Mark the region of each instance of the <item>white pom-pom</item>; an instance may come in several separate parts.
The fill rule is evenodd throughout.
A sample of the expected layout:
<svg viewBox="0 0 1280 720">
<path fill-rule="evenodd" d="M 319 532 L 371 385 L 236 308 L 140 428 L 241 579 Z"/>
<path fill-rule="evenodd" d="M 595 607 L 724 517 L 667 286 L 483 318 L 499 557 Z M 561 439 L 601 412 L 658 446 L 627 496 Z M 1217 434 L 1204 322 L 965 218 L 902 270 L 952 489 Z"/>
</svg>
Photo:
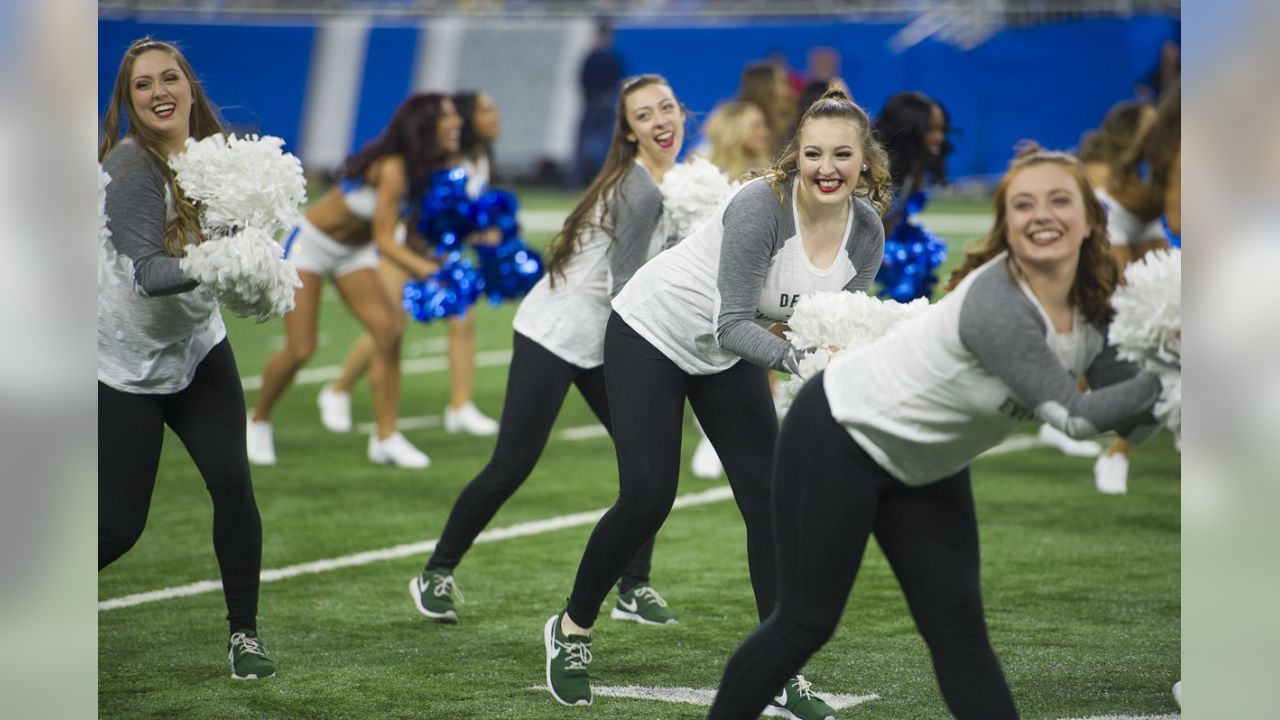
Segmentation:
<svg viewBox="0 0 1280 720">
<path fill-rule="evenodd" d="M 882 337 L 903 321 L 915 316 L 930 306 L 926 299 L 919 298 L 905 304 L 890 300 L 881 300 L 865 294 L 837 291 L 833 292 L 817 292 L 802 296 L 796 304 L 794 313 L 789 321 L 788 339 L 799 349 L 835 348 L 844 349 L 864 346 Z"/>
<path fill-rule="evenodd" d="M 188 139 L 185 151 L 169 160 L 184 194 L 201 206 L 202 224 L 208 230 L 255 225 L 273 234 L 296 225 L 299 206 L 305 198 L 305 182 L 300 161 L 293 155 L 282 151 L 284 140 L 271 136 L 226 137 L 216 133 L 199 141 Z"/>
<path fill-rule="evenodd" d="M 262 229 L 250 226 L 227 237 L 208 240 L 200 244 L 188 246 L 184 257 L 179 260 L 179 265 L 187 276 L 197 280 L 217 297 L 222 306 L 242 317 L 252 317 L 262 322 L 282 316 L 294 308 L 294 289 L 302 286 L 294 265 L 282 259 L 282 248 Z"/>
<path fill-rule="evenodd" d="M 1181 253 L 1177 250 L 1161 250 L 1148 253 L 1139 261 L 1131 264 L 1125 270 L 1125 284 L 1117 289 L 1110 301 L 1116 313 L 1109 330 L 1109 342 L 1116 346 L 1118 357 L 1136 362 L 1144 369 L 1154 371 L 1161 377 L 1162 391 L 1155 409 L 1156 417 L 1171 430 L 1180 445 L 1181 369 Z"/>
<path fill-rule="evenodd" d="M 680 238 L 688 237 L 714 215 L 715 211 L 731 196 L 736 186 L 730 183 L 725 175 L 711 162 L 701 157 L 695 157 L 692 161 L 675 165 L 665 173 L 660 189 L 663 196 L 663 210 L 670 218 Z"/>
<path fill-rule="evenodd" d="M 826 367 L 833 355 L 828 349 L 842 350 L 867 346 L 887 335 L 896 327 L 932 307 L 926 298 L 919 298 L 905 304 L 890 300 L 881 300 L 862 293 L 824 291 L 804 295 L 797 301 L 794 313 L 788 323 L 787 339 L 798 349 L 812 352 L 801 358 L 797 376 L 782 384 L 784 408 L 805 381 Z"/>
</svg>

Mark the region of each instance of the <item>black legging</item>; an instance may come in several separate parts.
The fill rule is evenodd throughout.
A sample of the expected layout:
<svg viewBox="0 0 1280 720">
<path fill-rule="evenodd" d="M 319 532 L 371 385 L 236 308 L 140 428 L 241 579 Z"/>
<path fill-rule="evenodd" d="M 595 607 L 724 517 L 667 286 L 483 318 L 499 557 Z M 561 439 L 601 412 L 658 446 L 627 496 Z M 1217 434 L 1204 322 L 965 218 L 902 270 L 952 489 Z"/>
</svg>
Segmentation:
<svg viewBox="0 0 1280 720">
<path fill-rule="evenodd" d="M 166 423 L 183 442 L 203 479 L 213 503 L 213 543 L 221 574 L 231 630 L 256 629 L 262 535 L 260 517 L 254 496 L 244 440 L 246 420 L 244 394 L 229 340 L 224 339 L 202 359 L 189 386 L 175 394 L 137 394 L 122 392 L 98 382 L 98 565 L 100 570 L 130 550 L 143 532 L 155 483 Z"/>
<path fill-rule="evenodd" d="M 820 374 L 805 385 L 792 406 L 781 431 L 774 472 L 773 515 L 781 580 L 777 610 L 744 641 L 729 661 L 709 718 L 726 719 L 756 718 L 771 697 L 835 633 L 870 535 L 874 533 L 902 588 L 918 628 L 929 648 L 942 694 L 953 715 L 961 720 L 1011 720 L 1019 716 L 988 636 L 980 590 L 978 532 L 968 469 L 930 485 L 910 487 L 889 476 L 832 417 Z"/>
<path fill-rule="evenodd" d="M 453 507 L 441 538 L 426 567 L 430 569 L 453 569 L 458 565 L 478 535 L 529 476 L 543 451 L 570 386 L 575 385 L 590 408 L 606 429 L 612 431 L 603 368 L 586 370 L 568 363 L 534 341 L 516 331 L 499 432 L 493 453 L 488 464 L 461 492 Z M 620 582 L 624 590 L 649 583 L 653 541 L 653 535 L 632 557 Z"/>
<path fill-rule="evenodd" d="M 620 496 L 594 529 L 582 557 L 567 610 L 571 620 L 583 627 L 592 627 L 611 585 L 635 551 L 661 527 L 673 504 L 678 484 L 684 405 L 686 396 L 722 462 L 747 528 L 748 564 L 760 618 L 771 611 L 776 593 L 769 512 L 769 471 L 778 423 L 764 369 L 743 361 L 715 375 L 697 376 L 687 374 L 630 327 L 615 313 L 610 316 L 605 335 L 605 370 L 619 466 Z"/>
</svg>

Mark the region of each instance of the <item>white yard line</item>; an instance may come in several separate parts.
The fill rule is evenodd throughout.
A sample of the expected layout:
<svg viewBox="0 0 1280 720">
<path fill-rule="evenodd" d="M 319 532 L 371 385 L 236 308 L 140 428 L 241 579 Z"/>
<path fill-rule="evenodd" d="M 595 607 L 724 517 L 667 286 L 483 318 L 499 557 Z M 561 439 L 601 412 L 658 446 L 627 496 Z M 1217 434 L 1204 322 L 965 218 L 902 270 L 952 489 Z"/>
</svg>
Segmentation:
<svg viewBox="0 0 1280 720">
<path fill-rule="evenodd" d="M 707 706 L 711 706 L 717 690 L 680 687 L 660 687 L 636 685 L 620 686 L 592 686 L 593 696 L 644 700 Z M 819 692 L 820 696 L 834 709 L 839 710 L 880 699 L 879 694 L 851 695 Z M 1067 720 L 1180 720 L 1180 714 L 1163 715 L 1113 715 L 1078 718 Z M 783 711 L 768 705 L 764 711 L 763 716 L 791 717 Z M 547 692 L 545 685 L 526 688 L 531 691 Z"/>
<path fill-rule="evenodd" d="M 361 566 L 388 560 L 424 555 L 435 550 L 438 538 L 420 542 L 400 545 L 333 558 L 262 571 L 260 580 L 264 583 L 273 582 L 301 575 L 327 572 L 344 568 Z M 475 543 L 480 544 L 537 535 L 573 527 L 594 524 L 609 508 L 559 516 L 485 531 L 476 538 Z M 207 580 L 184 585 L 110 599 L 98 603 L 98 610 L 103 611 L 212 592 L 221 588 L 220 581 Z M 733 497 L 728 486 L 720 486 L 705 491 L 683 495 L 676 499 L 673 510 L 719 502 Z"/>
<path fill-rule="evenodd" d="M 406 557 L 423 555 L 434 550 L 439 539 L 423 541 L 262 571 L 260 578 L 263 584 L 306 574 L 320 573 Z M 549 518 L 481 532 L 474 543 L 480 544 L 542 534 L 568 528 L 595 523 L 609 508 Z M 207 580 L 105 600 L 98 603 L 99 611 L 110 610 L 216 591 L 222 587 L 220 581 Z M 673 510 L 724 501 L 732 497 L 731 488 L 719 486 L 705 491 L 683 495 L 676 499 Z M 1015 452 L 1038 446 L 1039 442 L 1032 437 L 1030 443 L 1024 441 L 1024 436 L 1015 436 L 987 452 L 986 456 Z M 600 425 L 565 429 L 560 436 L 571 441 L 597 437 L 604 430 Z M 438 416 L 429 416 L 420 419 L 439 421 Z"/>
<path fill-rule="evenodd" d="M 592 696 L 634 699 L 707 706 L 712 704 L 717 690 L 680 687 L 654 687 L 638 685 L 624 686 L 592 686 Z M 880 698 L 877 694 L 857 695 L 829 694 L 823 693 L 819 695 L 833 708 L 839 710 Z M 771 707 L 762 714 L 769 716 L 792 717 Z M 546 691 L 545 685 L 527 688 L 532 691 Z"/>
<path fill-rule="evenodd" d="M 432 373 L 446 371 L 449 366 L 448 358 L 443 355 L 402 360 L 401 367 L 401 375 Z M 340 365 L 300 369 L 294 380 L 294 385 L 316 384 L 330 381 L 339 378 L 341 371 Z M 492 350 L 478 352 L 476 356 L 477 367 L 487 367 L 509 365 L 511 357 L 511 350 Z M 261 389 L 262 376 L 247 376 L 241 379 L 245 391 Z"/>
</svg>

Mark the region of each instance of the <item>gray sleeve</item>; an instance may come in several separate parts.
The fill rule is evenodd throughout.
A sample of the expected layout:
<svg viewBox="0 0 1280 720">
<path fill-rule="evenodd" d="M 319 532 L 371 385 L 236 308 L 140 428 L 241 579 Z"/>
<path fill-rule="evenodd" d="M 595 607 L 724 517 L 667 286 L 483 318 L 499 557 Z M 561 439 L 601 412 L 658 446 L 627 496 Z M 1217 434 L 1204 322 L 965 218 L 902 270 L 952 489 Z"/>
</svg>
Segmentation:
<svg viewBox="0 0 1280 720">
<path fill-rule="evenodd" d="M 650 258 L 652 236 L 661 217 L 663 206 L 661 191 L 647 171 L 639 167 L 633 167 L 616 186 L 608 205 L 615 239 L 610 250 L 611 297 L 616 296 L 636 273 Z"/>
<path fill-rule="evenodd" d="M 164 244 L 166 209 L 164 177 L 143 150 L 132 142 L 124 142 L 112 150 L 102 165 L 111 179 L 105 190 L 105 206 L 112 242 L 119 253 L 130 258 L 134 266 L 134 281 L 140 292 L 147 296 L 162 296 L 189 291 L 197 286 L 197 282 L 189 278 L 180 270 L 177 259 L 166 254 Z"/>
<path fill-rule="evenodd" d="M 758 181 L 743 189 L 727 206 L 723 215 L 724 226 L 717 281 L 721 303 L 717 321 L 716 338 L 721 347 L 759 366 L 794 374 L 798 368 L 798 358 L 794 346 L 755 323 L 755 318 L 767 272 L 777 244 L 781 240 L 783 217 L 788 212 L 766 181 Z"/>
<path fill-rule="evenodd" d="M 1009 386 L 1018 400 L 1033 410 L 1038 418 L 1077 439 L 1087 438 L 1107 430 L 1132 428 L 1148 417 L 1160 391 L 1160 382 L 1153 373 L 1141 372 L 1086 393 L 1080 393 L 1076 381 L 1061 365 L 1045 340 L 1046 328 L 1038 311 L 1009 276 L 1006 267 L 1002 264 L 987 269 L 972 285 L 963 301 L 959 322 L 960 339 L 982 364 Z"/>
<path fill-rule="evenodd" d="M 1091 389 L 1099 389 L 1114 385 L 1138 376 L 1142 371 L 1136 363 L 1118 358 L 1117 349 L 1106 340 L 1110 324 L 1103 324 L 1097 327 L 1104 339 L 1104 349 L 1085 371 L 1086 378 Z M 1115 429 L 1118 434 L 1136 443 L 1142 442 L 1159 429 L 1158 422 L 1149 411 L 1125 424 L 1118 425 Z"/>
<path fill-rule="evenodd" d="M 845 289 L 851 292 L 867 292 L 875 278 L 882 263 L 885 243 L 884 228 L 879 215 L 869 203 L 863 200 L 857 199 L 853 202 L 854 216 L 848 246 L 849 257 L 856 271 L 855 277 L 847 284 Z"/>
</svg>

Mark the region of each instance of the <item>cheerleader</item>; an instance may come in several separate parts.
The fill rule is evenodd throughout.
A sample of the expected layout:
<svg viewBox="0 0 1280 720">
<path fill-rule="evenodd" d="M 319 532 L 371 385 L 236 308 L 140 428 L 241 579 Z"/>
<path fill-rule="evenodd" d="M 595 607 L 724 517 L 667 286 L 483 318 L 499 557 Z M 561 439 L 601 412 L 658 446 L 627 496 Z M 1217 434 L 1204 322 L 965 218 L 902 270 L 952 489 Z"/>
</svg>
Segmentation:
<svg viewBox="0 0 1280 720">
<path fill-rule="evenodd" d="M 1107 209 L 1109 234 L 1113 253 L 1122 266 L 1139 259 L 1148 251 L 1173 245 L 1180 248 L 1180 88 L 1176 84 L 1159 102 L 1154 119 L 1146 130 L 1114 163 L 1105 188 L 1097 190 L 1097 195 Z M 1104 494 L 1123 494 L 1127 492 L 1127 478 L 1132 445 L 1122 437 L 1116 438 L 1094 465 L 1095 487 Z M 1173 207 L 1178 230 L 1173 232 L 1166 209 Z"/>
<path fill-rule="evenodd" d="M 770 163 L 771 137 L 763 112 L 753 102 L 731 101 L 722 104 L 713 110 L 704 124 L 704 132 L 707 142 L 706 157 L 733 182 L 767 167 Z M 700 440 L 691 459 L 691 469 L 694 476 L 705 479 L 718 478 L 723 472 L 723 467 L 713 447 L 699 425 Z M 774 385 L 774 376 L 770 374 L 771 390 Z"/>
<path fill-rule="evenodd" d="M 798 297 L 819 290 L 866 292 L 881 261 L 884 235 L 878 212 L 888 205 L 889 174 L 886 155 L 873 138 L 866 113 L 836 89 L 808 109 L 797 134 L 767 174 L 744 185 L 715 216 L 692 235 L 641 268 L 614 301 L 605 336 L 606 379 L 619 467 L 620 492 L 616 503 L 598 523 L 586 547 L 566 609 L 549 617 L 544 627 L 548 688 L 557 701 L 569 705 L 590 704 L 591 630 L 607 592 L 633 554 L 662 526 L 676 495 L 684 402 L 687 398 L 722 460 L 746 526 L 748 563 L 758 616 L 763 620 L 773 609 L 778 586 L 769 511 L 769 469 L 778 426 L 764 368 L 793 373 L 798 370 L 798 353 L 780 336 Z M 794 718 L 824 718 L 834 714 L 801 676 L 760 687 L 771 696 L 777 696 Z"/>
<path fill-rule="evenodd" d="M 610 296 L 620 290 L 647 260 L 673 242 L 662 220 L 662 197 L 659 186 L 666 171 L 673 166 L 683 144 L 685 112 L 665 79 L 654 74 L 627 78 L 621 86 L 612 143 L 605 164 L 567 219 L 548 254 L 547 271 L 520 305 L 515 316 L 513 350 L 497 442 L 488 465 L 463 490 L 454 505 L 439 543 L 420 574 L 409 580 L 409 591 L 420 614 L 441 622 L 458 622 L 453 572 L 477 537 L 505 502 L 527 480 L 543 450 L 570 385 L 574 385 L 602 424 L 612 432 L 613 422 L 604 382 L 604 339 Z M 630 552 L 622 570 L 617 601 L 611 615 L 614 619 L 661 625 L 677 623 L 677 616 L 650 583 L 649 574 L 653 546 L 651 533 Z"/>
<path fill-rule="evenodd" d="M 1104 341 L 1118 270 L 1108 248 L 1105 211 L 1090 190 L 1082 165 L 1072 156 L 1030 146 L 1015 159 L 995 192 L 995 224 L 950 278 L 949 293 L 937 306 L 871 346 L 843 353 L 801 390 L 781 430 L 773 479 L 773 512 L 779 573 L 777 608 L 730 658 L 709 718 L 755 718 L 779 686 L 834 634 L 872 532 L 891 565 L 930 653 L 943 697 L 955 718 L 963 720 L 1010 720 L 1019 715 L 988 637 L 980 591 L 978 534 L 968 465 L 1025 421 L 1037 417 L 1078 438 L 1109 430 L 1147 434 L 1160 383 L 1156 376 L 1119 361 Z M 1094 390 L 1086 395 L 1077 389 L 1076 374 L 1087 375 Z"/>
<path fill-rule="evenodd" d="M 315 352 L 320 296 L 325 276 L 332 279 L 345 303 L 369 333 L 373 348 L 370 369 L 376 419 L 376 431 L 370 436 L 367 455 L 371 463 L 425 469 L 431 461 L 397 430 L 400 377 L 400 344 L 404 317 L 378 277 L 378 255 L 410 276 L 421 279 L 437 272 L 439 264 L 396 240 L 397 224 L 413 215 L 434 171 L 441 169 L 458 150 L 461 121 L 449 96 L 434 93 L 414 94 L 402 103 L 383 132 L 348 159 L 342 180 L 311 206 L 286 240 L 286 251 L 303 284 L 296 294 L 296 308 L 285 316 L 286 345 L 269 359 L 262 374 L 262 385 L 247 431 L 248 459 L 256 464 L 273 465 L 276 461 L 270 414 L 300 368 Z"/>
<path fill-rule="evenodd" d="M 224 131 L 199 81 L 183 55 L 173 45 L 145 38 L 135 41 L 123 56 L 103 125 L 99 159 L 111 179 L 104 194 L 110 239 L 98 288 L 98 566 L 100 571 L 132 548 L 144 529 L 155 481 L 166 424 L 180 438 L 200 473 L 214 505 L 213 542 L 221 573 L 229 627 L 228 655 L 234 679 L 262 679 L 277 671 L 256 631 L 262 534 L 244 442 L 244 398 L 237 367 L 216 299 L 178 267 L 186 246 L 203 241 L 198 209 L 185 197 L 166 158 L 183 152 L 187 138 L 201 139 Z M 121 138 L 121 113 L 128 127 Z"/>
<path fill-rule="evenodd" d="M 1105 188 L 1110 178 L 1112 168 L 1120 158 L 1149 127 L 1155 118 L 1155 109 L 1150 103 L 1142 101 L 1126 101 L 1115 104 L 1107 113 L 1100 127 L 1084 134 L 1080 141 L 1077 156 L 1084 164 L 1091 186 L 1096 189 Z"/>
<path fill-rule="evenodd" d="M 449 433 L 465 433 L 476 436 L 491 436 L 498 432 L 498 423 L 480 411 L 472 401 L 476 364 L 475 314 L 468 312 L 464 317 L 452 316 L 445 320 L 448 336 L 448 352 L 450 364 L 450 401 L 443 414 L 444 430 Z M 452 97 L 462 121 L 459 158 L 454 158 L 466 171 L 466 193 L 472 199 L 478 198 L 489 186 L 491 174 L 491 146 L 500 133 L 500 118 L 494 101 L 485 93 L 459 93 Z M 331 385 L 324 388 L 318 397 L 323 425 L 332 432 L 349 432 L 352 426 L 350 396 L 351 389 L 368 370 L 374 349 L 373 337 L 366 333 L 353 345 L 343 365 L 342 375 Z M 404 286 L 409 277 L 399 264 L 385 259 L 379 265 L 379 273 L 394 305 L 399 306 Z M 471 242 L 495 244 L 502 238 L 496 229 L 475 235 Z"/>
<path fill-rule="evenodd" d="M 770 153 L 781 150 L 787 143 L 796 117 L 795 97 L 790 84 L 787 71 L 782 65 L 769 61 L 757 61 L 747 65 L 742 72 L 737 100 L 754 104 L 763 112 L 770 134 Z"/>
<path fill-rule="evenodd" d="M 944 185 L 947 181 L 946 158 L 954 149 L 948 138 L 950 132 L 949 117 L 944 107 L 930 96 L 918 92 L 904 92 L 893 96 L 887 101 L 875 123 L 875 134 L 889 155 L 894 195 L 894 206 L 883 218 L 886 238 L 892 237 L 901 224 L 908 224 L 911 212 L 921 212 L 928 197 L 921 197 L 914 206 L 909 199 L 924 193 L 930 184 Z M 904 302 L 916 297 L 896 298 Z"/>
<path fill-rule="evenodd" d="M 705 156 L 732 182 L 736 182 L 755 172 L 766 168 L 770 162 L 771 136 L 764 114 L 753 102 L 729 101 L 717 106 L 710 114 L 704 124 L 703 131 L 706 141 Z"/>
<path fill-rule="evenodd" d="M 1107 206 L 1110 201 L 1103 189 L 1108 182 L 1112 167 L 1118 163 L 1120 157 L 1144 132 L 1154 118 L 1154 108 L 1148 103 L 1137 101 L 1126 101 L 1115 105 L 1109 110 L 1100 127 L 1087 133 L 1082 137 L 1077 155 L 1083 164 L 1091 186 Z M 1076 440 L 1058 430 L 1048 423 L 1043 423 L 1039 429 L 1038 436 L 1041 441 L 1067 455 L 1079 457 L 1098 457 L 1102 452 L 1102 445 L 1093 440 Z M 1114 235 L 1111 242 L 1116 242 Z"/>
</svg>

